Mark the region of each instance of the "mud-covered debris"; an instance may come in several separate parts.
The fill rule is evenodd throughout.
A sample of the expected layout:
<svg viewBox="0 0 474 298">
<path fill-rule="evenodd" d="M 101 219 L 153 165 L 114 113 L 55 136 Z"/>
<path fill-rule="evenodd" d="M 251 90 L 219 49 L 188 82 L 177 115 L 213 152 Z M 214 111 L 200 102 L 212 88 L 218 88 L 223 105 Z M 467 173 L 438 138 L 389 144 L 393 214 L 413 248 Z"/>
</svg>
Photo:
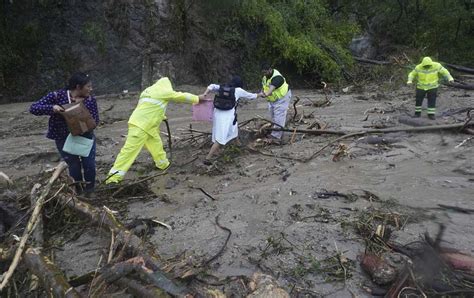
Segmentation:
<svg viewBox="0 0 474 298">
<path fill-rule="evenodd" d="M 459 252 L 442 252 L 441 255 L 442 259 L 454 269 L 469 272 L 470 274 L 474 274 L 474 257 L 470 255 Z"/>
<path fill-rule="evenodd" d="M 272 276 L 260 273 L 254 273 L 248 285 L 252 293 L 247 296 L 247 298 L 290 298 L 289 294 L 282 288 L 278 284 Z"/>
<path fill-rule="evenodd" d="M 369 252 L 362 255 L 360 263 L 362 268 L 369 274 L 372 279 L 374 283 L 381 286 L 393 283 L 399 275 L 408 262 L 407 258 L 400 254 L 394 253 L 386 253 L 381 256 L 377 256 L 377 255 Z"/>
</svg>

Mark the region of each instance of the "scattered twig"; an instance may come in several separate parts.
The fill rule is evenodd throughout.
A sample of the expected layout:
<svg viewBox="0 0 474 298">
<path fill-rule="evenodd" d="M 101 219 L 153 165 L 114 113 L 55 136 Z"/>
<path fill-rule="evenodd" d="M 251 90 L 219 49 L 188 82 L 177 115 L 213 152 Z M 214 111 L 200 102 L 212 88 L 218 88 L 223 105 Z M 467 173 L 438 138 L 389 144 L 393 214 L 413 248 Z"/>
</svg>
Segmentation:
<svg viewBox="0 0 474 298">
<path fill-rule="evenodd" d="M 113 229 L 111 232 L 111 241 L 109 251 L 107 262 L 108 263 L 110 263 L 112 260 L 114 253 L 115 237 Z"/>
<path fill-rule="evenodd" d="M 300 99 L 297 95 L 296 97 L 295 95 L 296 99 L 293 104 L 294 112 L 294 114 L 292 120 L 294 122 L 298 113 L 297 110 L 297 106 L 296 108 L 297 103 L 301 100 Z"/>
<path fill-rule="evenodd" d="M 163 222 L 153 219 L 152 222 L 154 222 L 160 225 L 165 227 L 169 230 L 172 230 L 172 227 L 169 225 Z"/>
<path fill-rule="evenodd" d="M 203 266 L 207 266 L 208 265 L 213 261 L 219 257 L 223 252 L 232 234 L 231 230 L 228 228 L 221 226 L 219 222 L 219 216 L 216 216 L 215 222 L 218 227 L 228 232 L 228 234 L 224 243 L 224 244 L 218 252 L 217 254 L 216 254 L 208 260 L 203 263 Z"/>
<path fill-rule="evenodd" d="M 471 209 L 454 206 L 441 204 L 438 204 L 439 207 L 445 209 L 456 211 L 463 213 L 470 214 L 474 213 L 474 209 Z"/>
<path fill-rule="evenodd" d="M 190 186 L 190 188 L 199 190 L 205 195 L 211 199 L 211 200 L 215 201 L 217 200 L 203 189 L 204 188 L 198 187 Z"/>
</svg>

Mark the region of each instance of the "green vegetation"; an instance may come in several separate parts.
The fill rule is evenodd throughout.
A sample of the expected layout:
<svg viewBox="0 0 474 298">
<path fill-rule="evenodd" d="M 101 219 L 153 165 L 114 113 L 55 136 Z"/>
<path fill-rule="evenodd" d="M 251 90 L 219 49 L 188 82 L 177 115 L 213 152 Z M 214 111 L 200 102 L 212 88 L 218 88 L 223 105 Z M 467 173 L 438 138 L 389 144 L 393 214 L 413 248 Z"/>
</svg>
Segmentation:
<svg viewBox="0 0 474 298">
<path fill-rule="evenodd" d="M 415 64 L 424 56 L 428 55 L 443 61 L 474 66 L 474 2 L 470 0 L 449 0 L 439 1 L 419 0 L 415 1 L 343 0 L 252 0 L 228 1 L 201 1 L 205 12 L 209 15 L 209 39 L 214 40 L 223 40 L 222 46 L 238 50 L 241 56 L 241 73 L 246 81 L 259 82 L 259 63 L 265 60 L 273 63 L 288 75 L 293 73 L 310 82 L 320 78 L 326 81 L 337 83 L 345 79 L 368 80 L 374 78 L 380 81 L 386 79 L 393 82 L 394 71 L 404 74 L 404 70 L 396 70 L 385 67 L 362 69 L 353 67 L 354 63 L 348 49 L 351 39 L 365 31 L 370 32 L 382 58 L 388 58 L 393 55 L 398 56 L 404 53 L 412 60 L 407 63 Z"/>
<path fill-rule="evenodd" d="M 386 54 L 391 54 L 391 52 L 406 51 L 410 53 L 414 52 L 415 63 L 423 56 L 430 56 L 446 62 L 462 64 L 474 67 L 474 9 L 474 0 L 445 0 L 441 1 L 425 0 L 409 1 L 405 0 L 395 1 L 363 0 L 355 1 L 347 0 L 329 1 L 337 4 L 332 7 L 342 17 L 356 17 L 359 24 L 370 24 L 370 31 L 377 39 L 387 45 L 385 49 Z"/>
<path fill-rule="evenodd" d="M 353 35 L 359 30 L 356 24 L 348 21 L 340 21 L 332 19 L 325 5 L 325 1 L 306 1 L 302 0 L 290 1 L 243 0 L 240 12 L 241 19 L 250 28 L 260 28 L 261 32 L 257 42 L 258 46 L 258 56 L 279 64 L 288 64 L 293 65 L 298 73 L 310 75 L 315 74 L 333 81 L 337 81 L 343 78 L 344 70 L 352 68 L 352 60 L 348 51 L 348 45 Z"/>
</svg>

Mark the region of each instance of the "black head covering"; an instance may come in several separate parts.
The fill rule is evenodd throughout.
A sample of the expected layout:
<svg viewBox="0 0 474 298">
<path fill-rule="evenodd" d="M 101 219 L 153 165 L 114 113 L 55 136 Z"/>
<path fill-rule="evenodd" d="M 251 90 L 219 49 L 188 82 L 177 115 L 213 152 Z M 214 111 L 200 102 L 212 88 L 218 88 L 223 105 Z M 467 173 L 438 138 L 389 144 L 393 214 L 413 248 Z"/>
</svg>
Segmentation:
<svg viewBox="0 0 474 298">
<path fill-rule="evenodd" d="M 241 88 L 243 87 L 243 83 L 241 78 L 239 77 L 241 76 L 233 76 L 233 77 L 229 83 L 227 84 L 231 87 L 237 88 Z"/>
</svg>

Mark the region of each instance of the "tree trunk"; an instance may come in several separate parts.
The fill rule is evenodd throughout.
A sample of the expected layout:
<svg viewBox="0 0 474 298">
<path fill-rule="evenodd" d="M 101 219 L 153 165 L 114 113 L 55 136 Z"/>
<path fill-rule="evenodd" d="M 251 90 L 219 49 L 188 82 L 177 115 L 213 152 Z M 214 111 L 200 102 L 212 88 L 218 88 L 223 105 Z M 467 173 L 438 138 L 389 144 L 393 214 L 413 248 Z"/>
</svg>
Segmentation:
<svg viewBox="0 0 474 298">
<path fill-rule="evenodd" d="M 38 276 L 47 292 L 54 297 L 80 298 L 81 297 L 77 291 L 68 283 L 66 278 L 57 266 L 47 258 L 40 254 L 39 250 L 28 247 L 23 257 L 25 263 L 29 270 Z"/>
</svg>

